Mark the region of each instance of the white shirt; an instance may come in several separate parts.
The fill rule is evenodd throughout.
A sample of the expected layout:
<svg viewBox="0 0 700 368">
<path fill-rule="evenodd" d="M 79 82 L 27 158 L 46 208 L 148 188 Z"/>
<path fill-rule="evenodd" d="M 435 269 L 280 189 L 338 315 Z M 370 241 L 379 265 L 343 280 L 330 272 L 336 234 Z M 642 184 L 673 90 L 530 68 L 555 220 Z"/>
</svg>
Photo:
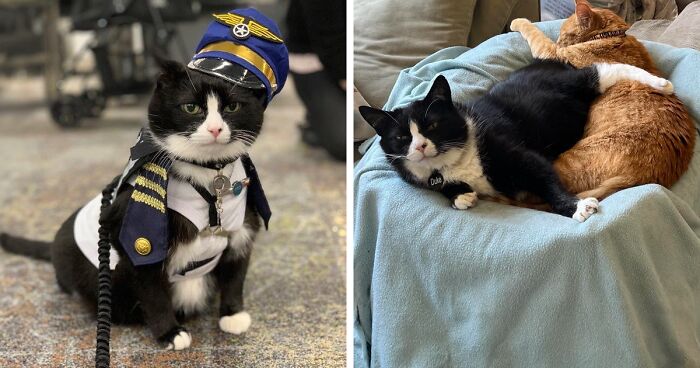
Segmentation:
<svg viewBox="0 0 700 368">
<path fill-rule="evenodd" d="M 167 207 L 181 214 L 195 225 L 200 232 L 209 226 L 209 205 L 193 187 L 190 183 L 170 176 L 168 181 L 167 196 Z M 76 217 L 74 225 L 74 234 L 76 242 L 85 256 L 97 268 L 99 264 L 98 257 L 98 224 L 102 195 L 98 194 L 79 211 Z M 222 242 L 220 236 L 210 236 L 200 235 L 198 239 L 200 243 L 196 248 L 196 254 L 187 257 L 193 262 L 203 261 L 213 257 L 212 260 L 182 275 L 178 270 L 169 275 L 171 281 L 177 281 L 186 278 L 201 276 L 214 269 L 229 241 Z M 240 230 L 243 226 L 246 204 L 247 188 L 244 187 L 241 193 L 236 196 L 232 193 L 226 194 L 223 198 L 221 220 L 222 229 L 232 233 Z M 245 179 L 246 173 L 240 159 L 226 166 L 222 171 L 224 175 L 230 178 L 231 183 Z M 119 260 L 118 254 L 113 247 L 110 252 L 110 268 L 114 270 Z M 133 185 L 136 174 L 128 182 Z"/>
</svg>

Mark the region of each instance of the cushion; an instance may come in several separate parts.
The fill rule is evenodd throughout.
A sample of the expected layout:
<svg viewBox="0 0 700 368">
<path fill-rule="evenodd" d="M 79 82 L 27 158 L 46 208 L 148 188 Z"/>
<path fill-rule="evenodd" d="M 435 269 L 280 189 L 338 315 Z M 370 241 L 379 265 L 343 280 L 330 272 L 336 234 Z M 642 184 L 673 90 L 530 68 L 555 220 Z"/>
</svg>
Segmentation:
<svg viewBox="0 0 700 368">
<path fill-rule="evenodd" d="M 458 1 L 436 0 L 356 0 L 354 5 L 354 84 L 361 94 L 372 106 L 383 106 L 400 70 L 412 66 L 430 54 L 450 46 L 474 46 L 494 35 L 504 32 L 511 19 L 522 17 L 539 20 L 539 0 L 468 0 Z"/>
<path fill-rule="evenodd" d="M 628 32 L 639 39 L 659 42 L 678 47 L 686 47 L 700 50 L 700 2 L 696 1 L 688 5 L 675 20 L 643 20 L 635 22 L 631 27 Z"/>
<path fill-rule="evenodd" d="M 484 201 L 468 211 L 454 211 L 440 194 L 415 187 L 404 182 L 386 161 L 376 140 L 354 170 L 354 322 L 355 366 L 360 367 L 466 366 L 475 367 L 593 367 L 700 366 L 700 307 L 700 144 L 690 167 L 678 183 L 669 190 L 658 185 L 644 185 L 621 191 L 601 201 L 601 211 L 582 224 L 563 216 Z M 436 75 L 443 74 L 451 81 L 454 100 L 466 100 L 482 94 L 494 83 L 533 60 L 528 46 L 519 34 L 511 33 L 492 38 L 471 50 L 458 46 L 436 52 L 412 68 L 402 71 L 387 103 L 389 109 L 423 98 Z M 644 42 L 662 72 L 674 83 L 677 92 L 697 122 L 700 115 L 700 52 L 649 42 Z M 556 38 L 561 21 L 538 24 L 550 38 Z"/>
<path fill-rule="evenodd" d="M 659 38 L 658 42 L 666 43 L 678 47 L 686 47 L 700 50 L 700 2 L 696 1 L 687 6 L 681 13 Z"/>
<path fill-rule="evenodd" d="M 374 106 L 382 106 L 401 69 L 414 65 L 426 56 L 446 47 L 466 44 L 476 0 L 455 1 L 437 0 L 357 0 L 353 2 L 354 12 L 354 83 L 364 98 Z"/>
</svg>

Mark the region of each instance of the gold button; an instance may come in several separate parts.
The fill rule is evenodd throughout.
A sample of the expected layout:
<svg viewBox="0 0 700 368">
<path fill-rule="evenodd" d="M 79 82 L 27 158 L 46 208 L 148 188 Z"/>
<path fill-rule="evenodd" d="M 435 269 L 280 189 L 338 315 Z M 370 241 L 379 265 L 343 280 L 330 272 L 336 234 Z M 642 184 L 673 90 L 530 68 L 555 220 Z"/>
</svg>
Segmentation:
<svg viewBox="0 0 700 368">
<path fill-rule="evenodd" d="M 148 255 L 151 251 L 151 245 L 149 240 L 145 238 L 141 237 L 136 240 L 134 244 L 134 247 L 137 253 L 143 256 Z"/>
</svg>

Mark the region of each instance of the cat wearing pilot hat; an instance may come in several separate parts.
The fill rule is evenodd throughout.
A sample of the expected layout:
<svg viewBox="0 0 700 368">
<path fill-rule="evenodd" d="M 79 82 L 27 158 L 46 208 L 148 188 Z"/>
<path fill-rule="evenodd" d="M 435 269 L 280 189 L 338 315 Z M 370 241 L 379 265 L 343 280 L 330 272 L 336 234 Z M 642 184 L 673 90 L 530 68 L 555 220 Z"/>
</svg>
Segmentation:
<svg viewBox="0 0 700 368">
<path fill-rule="evenodd" d="M 234 334 L 244 333 L 251 326 L 251 316 L 244 310 L 243 287 L 255 236 L 263 225 L 267 228 L 271 213 L 260 180 L 248 152 L 261 130 L 264 111 L 269 103 L 283 88 L 288 71 L 288 53 L 276 24 L 255 9 L 240 9 L 214 15 L 190 62 L 186 66 L 173 61 L 159 61 L 161 69 L 148 109 L 148 122 L 139 134 L 123 173 L 115 179 L 116 185 L 111 203 L 101 212 L 102 193 L 70 216 L 59 229 L 53 242 L 45 243 L 3 234 L 0 243 L 8 251 L 53 261 L 59 286 L 66 292 L 76 292 L 95 306 L 98 290 L 98 229 L 100 224 L 108 231 L 111 244 L 110 265 L 112 272 L 112 320 L 117 323 L 144 323 L 167 349 L 181 350 L 190 347 L 192 336 L 180 322 L 186 317 L 205 310 L 218 292 L 220 297 L 218 325 L 223 331 Z"/>
</svg>

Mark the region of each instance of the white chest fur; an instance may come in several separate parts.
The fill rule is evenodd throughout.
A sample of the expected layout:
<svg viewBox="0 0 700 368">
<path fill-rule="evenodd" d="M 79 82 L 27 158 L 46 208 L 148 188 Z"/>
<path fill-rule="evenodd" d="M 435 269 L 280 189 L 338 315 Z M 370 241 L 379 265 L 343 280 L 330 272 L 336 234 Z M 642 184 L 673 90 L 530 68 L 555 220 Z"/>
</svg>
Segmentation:
<svg viewBox="0 0 700 368">
<path fill-rule="evenodd" d="M 438 170 L 446 182 L 460 182 L 467 183 L 478 195 L 493 195 L 498 194 L 486 178 L 479 156 L 475 137 L 474 128 L 470 127 L 467 143 L 462 149 L 453 149 L 447 152 L 432 158 L 426 158 L 419 162 L 406 161 L 406 168 L 411 171 L 415 177 L 422 181 L 427 181 L 434 171 Z"/>
<path fill-rule="evenodd" d="M 478 195 L 496 195 L 495 190 L 485 176 L 475 145 L 472 143 L 464 150 L 461 156 L 455 163 L 444 168 L 441 172 L 446 182 L 462 182 L 467 183 Z"/>
</svg>

